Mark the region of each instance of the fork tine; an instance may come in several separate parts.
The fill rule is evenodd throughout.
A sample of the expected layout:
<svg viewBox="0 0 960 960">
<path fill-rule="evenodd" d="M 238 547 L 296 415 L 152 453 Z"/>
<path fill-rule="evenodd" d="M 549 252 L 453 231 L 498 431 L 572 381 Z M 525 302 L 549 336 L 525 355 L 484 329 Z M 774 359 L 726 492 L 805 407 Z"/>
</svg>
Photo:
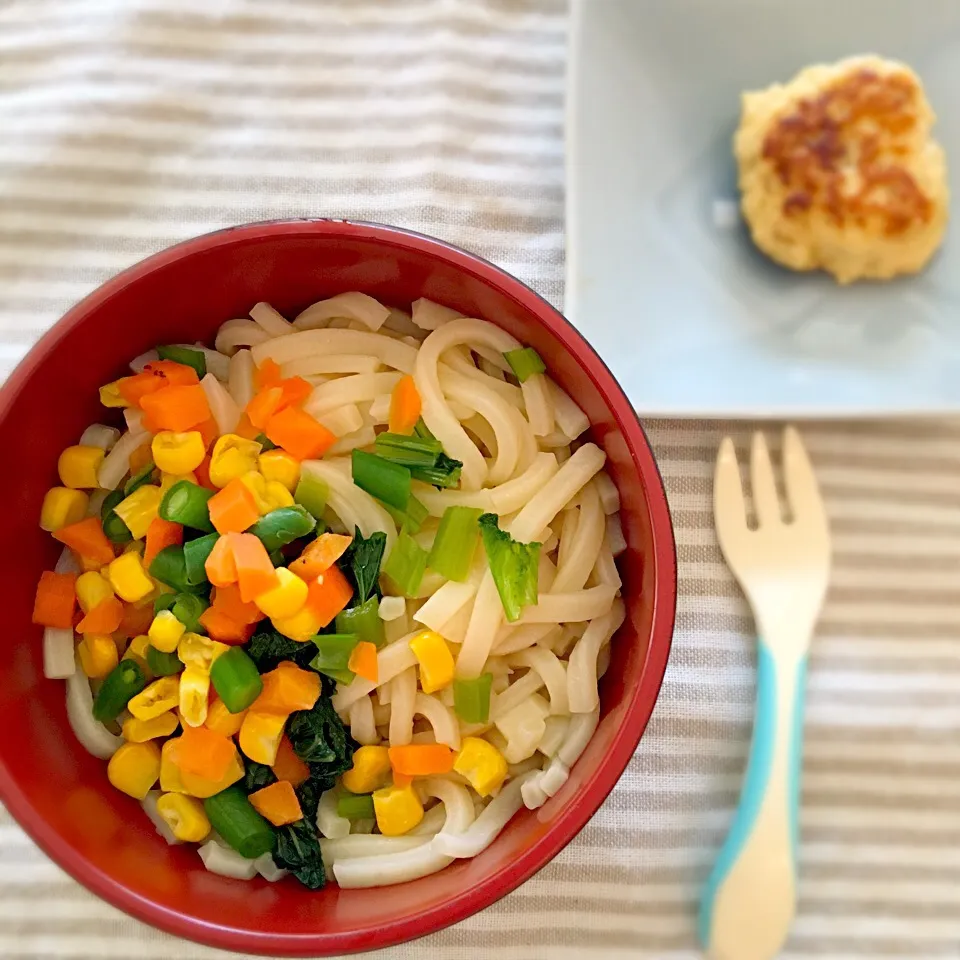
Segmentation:
<svg viewBox="0 0 960 960">
<path fill-rule="evenodd" d="M 724 543 L 748 532 L 745 508 L 739 469 L 735 449 L 731 437 L 726 437 L 721 441 L 716 461 L 714 479 L 714 516 L 721 547 L 725 549 Z"/>
<path fill-rule="evenodd" d="M 753 434 L 751 461 L 751 482 L 753 503 L 758 525 L 762 526 L 778 524 L 782 520 L 774 476 L 767 444 L 764 435 L 760 430 Z"/>
<path fill-rule="evenodd" d="M 793 426 L 787 426 L 784 431 L 783 444 L 784 476 L 787 498 L 795 521 L 807 520 L 818 521 L 826 516 L 818 484 L 813 469 L 798 431 Z"/>
</svg>

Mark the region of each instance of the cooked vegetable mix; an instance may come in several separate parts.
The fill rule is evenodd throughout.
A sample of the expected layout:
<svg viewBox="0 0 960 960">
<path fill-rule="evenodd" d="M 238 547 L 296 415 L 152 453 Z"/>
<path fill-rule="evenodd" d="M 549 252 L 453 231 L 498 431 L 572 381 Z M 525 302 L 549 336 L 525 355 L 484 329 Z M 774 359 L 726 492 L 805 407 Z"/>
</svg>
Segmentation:
<svg viewBox="0 0 960 960">
<path fill-rule="evenodd" d="M 63 547 L 62 559 L 38 583 L 32 620 L 44 629 L 45 673 L 68 681 L 68 717 L 82 745 L 107 762 L 109 784 L 139 801 L 168 842 L 195 843 L 207 868 L 241 877 L 292 875 L 306 886 L 373 886 L 420 877 L 491 843 L 499 829 L 471 825 L 485 805 L 500 794 L 493 824 L 503 824 L 522 806 L 535 808 L 559 791 L 599 721 L 597 683 L 609 660 L 609 641 L 625 617 L 614 553 L 624 545 L 601 449 L 580 437 L 590 424 L 574 402 L 550 381 L 540 355 L 481 319 L 452 319 L 411 339 L 409 319 L 394 329 L 392 312 L 364 294 L 352 293 L 309 307 L 278 337 L 276 312 L 260 303 L 249 321 L 231 320 L 217 333 L 216 349 L 162 344 L 141 369 L 100 388 L 100 399 L 112 421 L 123 411 L 127 430 L 96 424 L 61 455 L 38 521 Z M 420 844 L 400 851 L 395 840 L 415 830 Z"/>
</svg>

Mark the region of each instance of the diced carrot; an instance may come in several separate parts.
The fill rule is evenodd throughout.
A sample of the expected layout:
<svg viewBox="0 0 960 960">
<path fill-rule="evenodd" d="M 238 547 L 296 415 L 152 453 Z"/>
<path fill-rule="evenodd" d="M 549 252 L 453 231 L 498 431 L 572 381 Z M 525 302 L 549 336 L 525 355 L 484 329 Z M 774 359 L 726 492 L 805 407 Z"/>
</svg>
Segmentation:
<svg viewBox="0 0 960 960">
<path fill-rule="evenodd" d="M 310 778 L 310 768 L 296 753 L 289 738 L 284 734 L 280 742 L 275 762 L 272 766 L 273 773 L 280 780 L 289 782 L 296 788 Z"/>
<path fill-rule="evenodd" d="M 117 382 L 118 391 L 123 399 L 132 406 L 141 406 L 144 397 L 172 385 L 185 385 L 196 384 L 200 381 L 194 369 L 188 366 L 170 361 L 156 361 L 146 365 L 141 373 L 123 378 Z"/>
<path fill-rule="evenodd" d="M 208 707 L 207 717 L 203 725 L 209 729 L 228 737 L 234 737 L 239 731 L 247 711 L 244 710 L 232 715 L 223 702 L 216 697 L 215 691 L 211 690 L 211 697 Z"/>
<path fill-rule="evenodd" d="M 274 670 L 262 675 L 263 689 L 251 709 L 260 712 L 287 715 L 298 710 L 307 710 L 313 707 L 321 693 L 321 683 L 319 674 L 311 670 L 304 670 L 291 661 L 283 661 Z"/>
<path fill-rule="evenodd" d="M 262 390 L 253 396 L 245 408 L 245 412 L 251 423 L 261 430 L 265 428 L 270 419 L 281 407 L 283 400 L 283 389 L 279 386 L 274 386 Z"/>
<path fill-rule="evenodd" d="M 208 501 L 210 520 L 219 533 L 224 534 L 233 532 L 239 533 L 249 528 L 259 519 L 260 514 L 253 494 L 238 476 L 232 480 Z"/>
<path fill-rule="evenodd" d="M 280 366 L 271 358 L 266 358 L 255 371 L 254 377 L 254 381 L 257 391 L 262 391 L 271 387 L 278 385 L 282 379 Z"/>
<path fill-rule="evenodd" d="M 313 390 L 313 386 L 302 377 L 297 376 L 281 380 L 279 385 L 282 390 L 282 399 L 281 406 L 299 406 L 309 397 Z"/>
<path fill-rule="evenodd" d="M 183 771 L 216 782 L 223 778 L 236 754 L 236 747 L 228 737 L 202 726 L 195 727 L 186 724 L 178 741 L 177 756 L 177 766 Z"/>
<path fill-rule="evenodd" d="M 391 433 L 408 434 L 412 433 L 415 426 L 420 417 L 422 405 L 420 396 L 412 376 L 404 375 L 397 383 L 392 393 L 389 411 L 388 428 Z"/>
<path fill-rule="evenodd" d="M 307 413 L 297 407 L 288 407 L 272 416 L 264 431 L 270 440 L 299 460 L 314 459 L 322 456 L 336 440 L 334 434 Z"/>
<path fill-rule="evenodd" d="M 253 425 L 246 413 L 243 413 L 234 431 L 235 434 L 245 439 L 255 440 L 260 435 L 262 431 Z"/>
<path fill-rule="evenodd" d="M 152 462 L 152 451 L 151 444 L 149 441 L 140 445 L 130 454 L 129 461 L 129 468 L 131 475 L 137 474 Z"/>
<path fill-rule="evenodd" d="M 199 383 L 199 377 L 195 369 L 188 365 L 169 360 L 157 360 L 146 364 L 144 370 L 163 381 L 163 386 L 178 385 L 190 385 Z"/>
<path fill-rule="evenodd" d="M 305 606 L 317 617 L 321 628 L 327 626 L 346 606 L 352 597 L 353 589 L 342 572 L 336 566 L 332 566 L 322 575 L 311 581 L 308 586 L 308 597 Z"/>
<path fill-rule="evenodd" d="M 443 744 L 412 744 L 403 746 L 389 747 L 388 754 L 393 770 L 400 775 L 413 776 L 427 776 L 449 772 L 453 768 L 454 754 L 450 747 Z"/>
<path fill-rule="evenodd" d="M 193 470 L 199 485 L 207 489 L 215 491 L 219 488 L 213 485 L 210 479 L 209 471 L 211 459 L 208 454 L 198 467 Z"/>
<path fill-rule="evenodd" d="M 32 618 L 32 622 L 43 626 L 67 629 L 72 628 L 76 606 L 76 597 L 75 588 L 77 575 L 70 573 L 59 574 L 52 571 L 43 571 L 41 575 L 37 588 Z"/>
<path fill-rule="evenodd" d="M 348 662 L 348 669 L 364 679 L 374 684 L 378 684 L 378 668 L 377 649 L 374 643 L 366 641 L 361 641 L 354 647 Z"/>
<path fill-rule="evenodd" d="M 79 622 L 76 629 L 79 633 L 102 634 L 111 634 L 117 631 L 123 619 L 124 609 L 122 602 L 115 597 L 108 597 L 91 609 Z"/>
<path fill-rule="evenodd" d="M 231 535 L 231 546 L 237 569 L 237 579 L 241 599 L 245 602 L 253 601 L 257 596 L 274 587 L 279 583 L 272 563 L 266 550 L 261 541 L 252 534 L 240 533 Z"/>
<path fill-rule="evenodd" d="M 284 780 L 279 781 L 250 794 L 248 798 L 252 806 L 266 819 L 275 826 L 281 826 L 295 822 L 303 818 L 303 813 L 292 784 Z"/>
<path fill-rule="evenodd" d="M 219 427 L 214 419 L 211 417 L 197 425 L 194 429 L 200 433 L 205 449 L 209 449 L 213 443 L 217 440 L 220 435 Z"/>
<path fill-rule="evenodd" d="M 328 533 L 323 533 L 306 547 L 299 558 L 289 563 L 288 568 L 298 576 L 309 582 L 326 572 L 344 553 L 352 541 L 350 536 Z"/>
<path fill-rule="evenodd" d="M 240 624 L 252 624 L 261 621 L 265 616 L 253 602 L 245 602 L 241 599 L 239 589 L 236 584 L 216 588 L 213 594 L 212 606 Z"/>
<path fill-rule="evenodd" d="M 228 586 L 237 582 L 237 570 L 232 548 L 231 537 L 228 535 L 219 537 L 205 562 L 205 571 L 209 582 L 217 588 Z"/>
<path fill-rule="evenodd" d="M 199 621 L 203 626 L 211 639 L 224 643 L 235 645 L 244 644 L 250 639 L 254 631 L 254 625 L 237 622 L 218 609 L 214 606 L 210 606 L 199 616 Z"/>
<path fill-rule="evenodd" d="M 147 530 L 145 541 L 145 548 L 143 558 L 143 565 L 147 570 L 160 551 L 169 546 L 181 545 L 183 541 L 183 527 L 179 524 L 157 516 L 150 523 Z"/>
<path fill-rule="evenodd" d="M 394 771 L 392 777 L 393 785 L 399 788 L 402 788 L 411 784 L 414 778 L 411 776 Z"/>
<path fill-rule="evenodd" d="M 143 397 L 141 406 L 151 425 L 161 430 L 180 432 L 191 430 L 212 417 L 204 389 L 198 384 L 169 386 Z"/>
<path fill-rule="evenodd" d="M 153 601 L 136 604 L 124 604 L 124 612 L 118 631 L 125 637 L 130 638 L 146 634 L 154 617 Z"/>
<path fill-rule="evenodd" d="M 101 521 L 98 517 L 88 517 L 83 520 L 62 527 L 53 533 L 54 538 L 69 547 L 82 556 L 102 564 L 108 563 L 115 559 L 114 547 L 103 532 Z"/>
</svg>

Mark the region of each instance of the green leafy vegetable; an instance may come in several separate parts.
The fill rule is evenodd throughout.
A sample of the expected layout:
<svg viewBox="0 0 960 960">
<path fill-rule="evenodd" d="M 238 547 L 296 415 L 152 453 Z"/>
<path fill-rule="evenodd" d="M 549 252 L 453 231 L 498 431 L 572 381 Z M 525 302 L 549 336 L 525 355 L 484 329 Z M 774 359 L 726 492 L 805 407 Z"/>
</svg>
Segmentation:
<svg viewBox="0 0 960 960">
<path fill-rule="evenodd" d="M 380 502 L 400 528 L 414 534 L 419 531 L 429 512 L 423 503 L 415 497 L 411 495 L 408 499 L 406 511 L 399 511 L 385 503 Z"/>
<path fill-rule="evenodd" d="M 206 357 L 202 350 L 172 345 L 161 345 L 156 348 L 160 359 L 171 361 L 192 367 L 196 371 L 198 378 L 202 379 L 207 374 Z"/>
<path fill-rule="evenodd" d="M 513 622 L 520 618 L 522 606 L 538 603 L 538 572 L 541 544 L 536 542 L 525 544 L 517 542 L 507 533 L 499 529 L 498 518 L 495 514 L 488 513 L 480 516 L 478 521 L 491 572 L 499 594 L 507 620 Z"/>
<path fill-rule="evenodd" d="M 123 489 L 124 497 L 128 496 L 151 480 L 155 467 L 152 460 L 128 480 Z"/>
<path fill-rule="evenodd" d="M 305 818 L 277 829 L 277 844 L 273 856 L 274 862 L 279 868 L 288 870 L 309 889 L 314 890 L 321 889 L 327 881 L 316 830 L 311 823 Z"/>
<path fill-rule="evenodd" d="M 478 519 L 482 513 L 482 509 L 463 506 L 446 507 L 428 558 L 428 567 L 447 579 L 462 582 L 467 579 L 479 538 Z"/>
<path fill-rule="evenodd" d="M 439 487 L 455 487 L 459 482 L 462 463 L 449 457 L 443 452 L 441 444 L 434 437 L 424 438 L 416 434 L 412 436 L 383 433 L 376 437 L 375 449 L 378 456 L 394 464 L 406 467 L 410 472 L 412 478 Z"/>
<path fill-rule="evenodd" d="M 262 674 L 274 670 L 282 661 L 292 661 L 302 668 L 307 668 L 311 659 L 316 655 L 316 648 L 313 644 L 296 642 L 282 635 L 270 626 L 254 634 L 245 650 Z"/>
<path fill-rule="evenodd" d="M 311 775 L 336 777 L 352 766 L 354 744 L 327 696 L 321 696 L 311 709 L 292 713 L 288 722 L 287 733 L 296 754 L 311 766 Z M 315 652 L 317 648 L 310 644 L 305 644 Z"/>
<path fill-rule="evenodd" d="M 354 538 L 338 563 L 352 582 L 355 589 L 355 601 L 357 605 L 362 604 L 373 594 L 379 595 L 378 582 L 382 560 L 386 544 L 386 534 L 381 531 L 374 532 L 369 538 L 364 538 L 359 528 L 355 528 Z"/>
<path fill-rule="evenodd" d="M 449 488 L 456 487 L 460 481 L 462 462 L 454 459 L 441 452 L 435 464 L 431 467 L 414 467 L 410 468 L 412 478 L 432 485 L 436 487 Z"/>
<path fill-rule="evenodd" d="M 400 511 L 405 511 L 410 494 L 411 475 L 409 470 L 380 456 L 354 448 L 352 452 L 352 478 L 355 485 L 380 501 Z"/>
<path fill-rule="evenodd" d="M 243 785 L 247 793 L 251 793 L 271 785 L 278 780 L 270 767 L 250 760 L 245 760 L 245 771 Z"/>
<path fill-rule="evenodd" d="M 403 529 L 384 567 L 384 573 L 403 596 L 414 597 L 419 589 L 426 567 L 428 555 L 410 535 Z"/>
</svg>

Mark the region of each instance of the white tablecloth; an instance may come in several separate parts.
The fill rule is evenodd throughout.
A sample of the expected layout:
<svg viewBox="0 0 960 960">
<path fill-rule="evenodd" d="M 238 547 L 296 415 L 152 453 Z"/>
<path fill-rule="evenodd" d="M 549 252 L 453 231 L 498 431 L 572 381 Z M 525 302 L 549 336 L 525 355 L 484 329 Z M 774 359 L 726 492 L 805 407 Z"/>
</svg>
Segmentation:
<svg viewBox="0 0 960 960">
<path fill-rule="evenodd" d="M 277 217 L 331 215 L 390 222 L 431 233 L 482 253 L 563 306 L 563 121 L 567 18 L 563 0 L 338 0 L 0 0 L 0 376 L 66 308 L 121 268 L 177 240 L 229 224 Z M 804 767 L 800 904 L 787 958 L 959 957 L 960 941 L 960 430 L 954 422 L 810 425 L 804 432 L 826 495 L 835 539 L 835 571 L 811 660 Z M 665 478 L 677 530 L 681 586 L 674 651 L 659 704 L 641 747 L 616 790 L 586 829 L 550 866 L 496 906 L 448 931 L 377 956 L 386 960 L 573 958 L 684 960 L 698 956 L 693 928 L 697 895 L 731 817 L 746 754 L 752 712 L 754 648 L 749 610 L 717 551 L 710 509 L 711 463 L 723 432 L 745 441 L 751 425 L 653 421 L 646 424 Z M 0 814 L 0 956 L 12 958 L 194 958 L 224 956 L 151 930 L 93 898 L 40 854 L 8 816 Z"/>
</svg>

